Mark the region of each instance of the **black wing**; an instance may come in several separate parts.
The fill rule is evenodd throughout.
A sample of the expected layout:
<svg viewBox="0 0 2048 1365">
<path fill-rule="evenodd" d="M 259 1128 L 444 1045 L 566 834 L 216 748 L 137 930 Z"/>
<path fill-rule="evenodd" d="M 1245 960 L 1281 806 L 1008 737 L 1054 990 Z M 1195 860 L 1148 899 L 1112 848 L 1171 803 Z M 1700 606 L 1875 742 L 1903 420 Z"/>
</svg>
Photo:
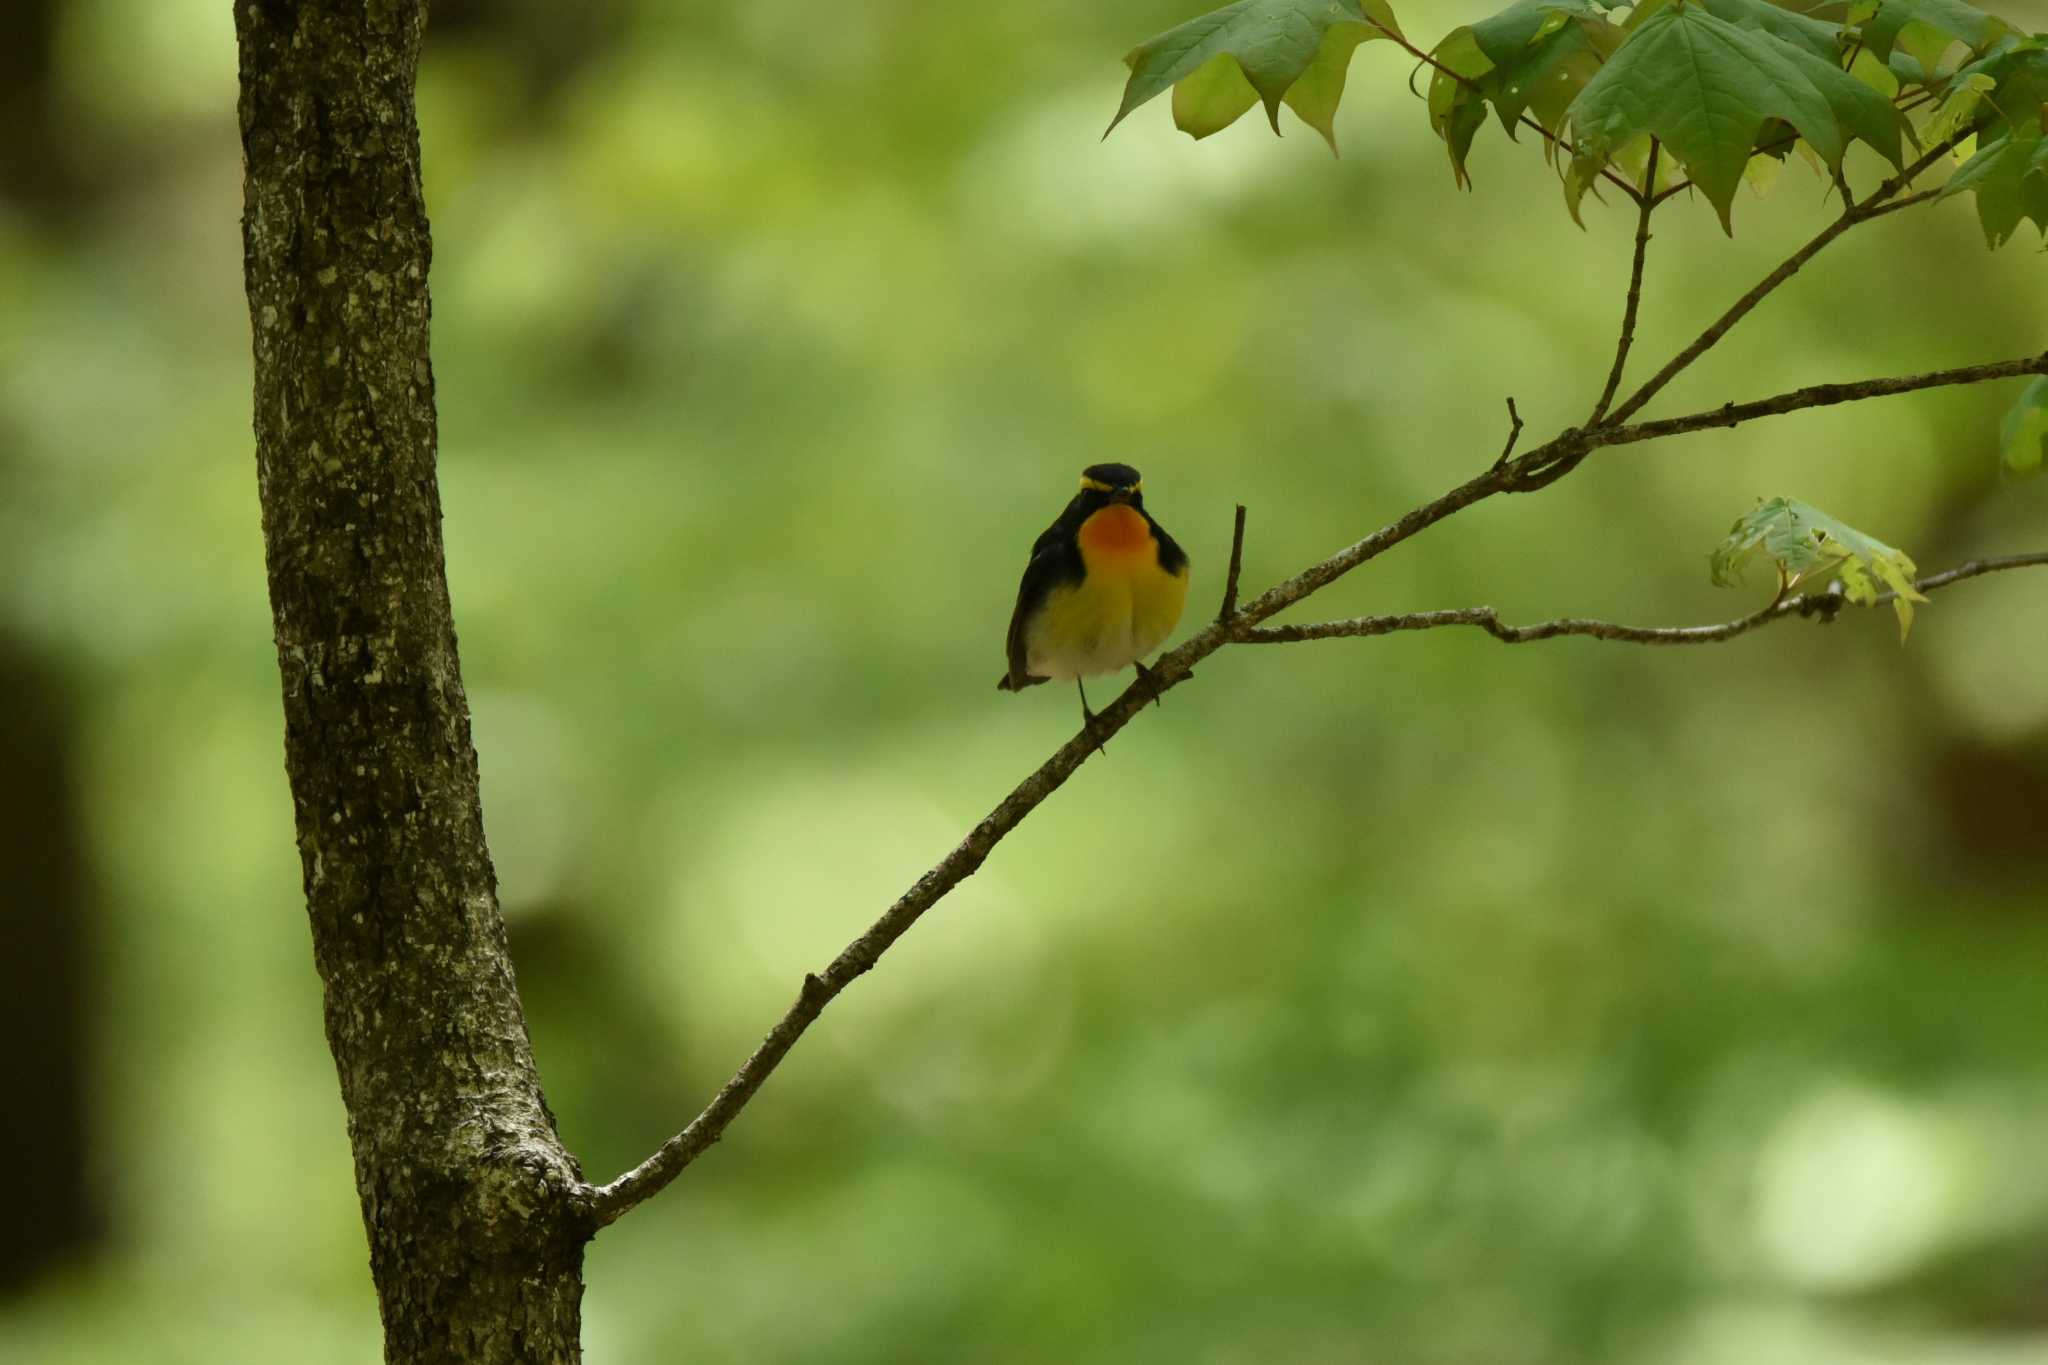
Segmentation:
<svg viewBox="0 0 2048 1365">
<path fill-rule="evenodd" d="M 999 682 L 999 689 L 1015 691 L 1047 680 L 1028 673 L 1025 634 L 1026 624 L 1056 587 L 1080 582 L 1085 573 L 1078 546 L 1077 499 L 1034 543 L 1031 555 L 1023 574 L 1006 639 L 1007 672 Z"/>
<path fill-rule="evenodd" d="M 1158 544 L 1158 560 L 1161 568 L 1168 573 L 1178 575 L 1188 566 L 1188 556 L 1164 528 L 1146 512 L 1145 517 Z"/>
</svg>

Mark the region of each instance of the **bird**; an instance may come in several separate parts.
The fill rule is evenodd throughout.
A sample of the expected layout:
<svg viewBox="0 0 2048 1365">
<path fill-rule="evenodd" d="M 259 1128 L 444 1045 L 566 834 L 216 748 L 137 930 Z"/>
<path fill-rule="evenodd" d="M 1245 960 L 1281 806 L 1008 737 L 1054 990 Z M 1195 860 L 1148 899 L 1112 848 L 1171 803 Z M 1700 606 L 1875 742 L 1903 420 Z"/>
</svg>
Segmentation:
<svg viewBox="0 0 2048 1365">
<path fill-rule="evenodd" d="M 1144 508 L 1140 472 L 1126 463 L 1100 463 L 1083 469 L 1078 493 L 1034 543 L 1022 578 L 1007 635 L 1007 669 L 998 683 L 999 690 L 1014 692 L 1049 681 L 1075 680 L 1086 725 L 1092 732 L 1096 723 L 1081 680 L 1134 666 L 1142 679 L 1152 677 L 1141 659 L 1160 645 L 1177 624 L 1184 608 L 1190 577 L 1189 556 Z"/>
</svg>

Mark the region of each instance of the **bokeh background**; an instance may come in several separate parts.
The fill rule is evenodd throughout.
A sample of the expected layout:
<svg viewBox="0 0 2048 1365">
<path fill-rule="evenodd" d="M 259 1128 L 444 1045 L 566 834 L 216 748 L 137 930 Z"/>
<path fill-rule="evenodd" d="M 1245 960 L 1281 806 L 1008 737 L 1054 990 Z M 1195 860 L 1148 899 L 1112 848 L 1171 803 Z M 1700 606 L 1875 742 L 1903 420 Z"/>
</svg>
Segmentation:
<svg viewBox="0 0 2048 1365">
<path fill-rule="evenodd" d="M 1570 640 L 1510 650 L 1472 632 L 1227 652 L 1116 740 L 830 1013 L 712 1155 L 590 1250 L 587 1342 L 593 1361 L 1967 1363 L 2048 1362 L 2048 578 L 2012 573 L 1938 595 L 1902 649 L 1888 612 L 1678 652 Z M 493 844 L 536 1049 L 563 1132 L 595 1178 L 616 1175 L 689 1116 L 819 966 L 1076 726 L 1070 693 L 997 694 L 1002 634 L 1026 548 L 1089 461 L 1128 459 L 1197 566 L 1191 618 L 1214 611 L 1234 501 L 1251 506 L 1246 584 L 1261 588 L 1463 478 L 1498 452 L 1510 393 L 1539 438 L 1584 415 L 1609 363 L 1633 220 L 1612 204 L 1575 229 L 1537 152 L 1486 130 L 1460 194 L 1391 44 L 1357 54 L 1335 159 L 1290 115 L 1277 142 L 1255 116 L 1197 146 L 1153 104 L 1103 143 L 1129 45 L 1201 8 L 1191 0 L 1015 3 L 438 3 L 421 81 L 449 559 Z M 227 0 L 10 0 L 0 30 L 0 662 L 10 1214 L 0 1225 L 0 1359 L 24 1364 L 374 1360 L 377 1320 L 299 894 L 253 487 L 232 36 Z M 2002 481 L 1994 446 L 2014 385 L 1885 400 L 1601 454 L 1553 491 L 1477 507 L 1324 594 L 1317 615 L 1493 603 L 1511 620 L 1572 613 L 1667 625 L 1739 615 L 1770 591 L 1712 588 L 1704 555 L 1757 496 L 1794 494 L 1911 551 L 1923 566 L 2048 546 L 2048 480 Z M 1654 410 L 2038 351 L 2048 289 L 2035 236 L 1989 255 L 1965 201 L 1865 227 L 1828 251 Z M 1637 356 L 1659 362 L 1833 211 L 1796 162 L 1769 198 L 1741 200 L 1732 242 L 1697 202 L 1659 217 Z M 1426 42 L 1485 7 L 1407 3 L 1401 17 Z"/>
</svg>

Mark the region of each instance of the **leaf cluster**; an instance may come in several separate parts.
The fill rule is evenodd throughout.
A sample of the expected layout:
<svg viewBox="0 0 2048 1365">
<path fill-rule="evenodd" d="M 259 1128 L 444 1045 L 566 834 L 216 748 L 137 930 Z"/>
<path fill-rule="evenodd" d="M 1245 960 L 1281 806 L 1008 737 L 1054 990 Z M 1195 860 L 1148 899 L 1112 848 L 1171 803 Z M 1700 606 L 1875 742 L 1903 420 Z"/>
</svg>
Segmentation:
<svg viewBox="0 0 2048 1365">
<path fill-rule="evenodd" d="M 1132 71 L 1110 131 L 1136 108 L 1172 86 L 1175 125 L 1199 140 L 1228 126 L 1256 104 L 1263 104 L 1276 135 L 1283 101 L 1307 124 L 1321 133 L 1335 153 L 1334 115 L 1342 96 L 1352 53 L 1363 41 L 1401 36 L 1387 0 L 1237 0 L 1161 34 L 1134 48 L 1125 59 Z"/>
<path fill-rule="evenodd" d="M 1460 187 L 1470 187 L 1469 149 L 1490 120 L 1515 140 L 1519 129 L 1535 129 L 1575 222 L 1585 195 L 1616 185 L 1642 208 L 1637 273 L 1651 210 L 1678 192 L 1696 189 L 1731 233 L 1734 195 L 1745 180 L 1762 191 L 1794 152 L 1830 177 L 1848 203 L 1845 157 L 1859 141 L 1905 175 L 1908 148 L 1950 148 L 1968 156 L 1938 197 L 1972 192 L 1988 243 L 1997 248 L 2027 219 L 2048 235 L 2048 35 L 2030 36 L 1964 0 L 1834 0 L 1809 8 L 1763 0 L 1518 0 L 1483 20 L 1455 28 L 1427 52 L 1408 42 L 1384 0 L 1240 0 L 1137 46 L 1116 123 L 1170 86 L 1176 125 L 1201 139 L 1263 102 L 1276 134 L 1283 102 L 1336 146 L 1332 121 L 1353 50 L 1373 38 L 1394 42 L 1431 69 L 1425 106 Z M 1910 556 L 1801 501 L 1780 497 L 1758 503 L 1709 557 L 1714 581 L 1728 585 L 1759 558 L 1776 566 L 1780 598 L 1797 584 L 1832 575 L 1848 603 L 1892 602 L 1903 640 L 1921 596 Z M 2048 379 L 2035 379 L 2004 420 L 2002 458 L 2013 472 L 2034 472 L 2048 454 Z M 1626 358 L 1635 305 L 1633 288 L 1614 377 Z"/>
<path fill-rule="evenodd" d="M 1778 573 L 1780 595 L 1803 582 L 1834 576 L 1839 579 L 1842 594 L 1850 603 L 1873 604 L 1888 589 L 1903 640 L 1911 626 L 1914 604 L 1928 600 L 1914 587 L 1916 568 L 1910 556 L 1796 499 L 1778 497 L 1763 501 L 1736 522 L 1725 540 L 1709 555 L 1710 570 L 1716 584 L 1733 585 L 1749 565 L 1761 557 L 1773 563 Z"/>
<path fill-rule="evenodd" d="M 1404 37 L 1386 0 L 1239 0 L 1142 43 L 1125 58 L 1131 73 L 1112 128 L 1135 108 L 1171 87 L 1175 124 L 1199 139 L 1262 103 L 1276 132 L 1283 102 L 1336 148 L 1333 120 L 1352 53 L 1363 42 L 1384 38 L 1431 68 L 1425 107 L 1459 186 L 1469 186 L 1469 149 L 1491 115 L 1508 136 L 1533 128 L 1559 176 L 1570 214 L 1605 181 L 1639 197 L 1661 199 L 1685 187 L 1699 191 L 1730 231 L 1735 192 L 1746 180 L 1761 192 L 1794 152 L 1841 185 L 1848 148 L 1859 141 L 1898 168 L 1907 148 L 1958 142 L 1974 150 L 1945 193 L 1973 192 L 1988 243 L 2000 246 L 2027 219 L 2048 235 L 2048 145 L 2043 135 L 2048 96 L 2048 35 L 2030 35 L 1963 0 L 1851 0 L 1804 9 L 1764 0 L 1517 0 L 1487 19 L 1454 29 L 1426 52 Z M 1662 149 L 1655 173 L 1648 170 L 1652 145 Z"/>
</svg>

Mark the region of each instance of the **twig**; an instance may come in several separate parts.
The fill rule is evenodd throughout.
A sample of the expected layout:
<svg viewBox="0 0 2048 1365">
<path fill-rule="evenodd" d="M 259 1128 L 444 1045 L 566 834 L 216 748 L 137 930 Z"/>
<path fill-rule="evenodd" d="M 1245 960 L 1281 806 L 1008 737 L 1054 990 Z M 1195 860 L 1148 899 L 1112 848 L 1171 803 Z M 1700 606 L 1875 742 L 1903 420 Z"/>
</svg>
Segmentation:
<svg viewBox="0 0 2048 1365">
<path fill-rule="evenodd" d="M 1225 645 L 1258 634 L 1260 624 L 1365 563 L 1475 503 L 1498 494 L 1529 491 L 1562 477 L 1593 449 L 1805 407 L 2011 374 L 2048 372 L 2048 357 L 1857 385 L 1829 385 L 1692 417 L 1624 427 L 1621 421 L 1828 241 L 1899 189 L 1953 144 L 1949 142 L 1883 186 L 1785 264 L 1598 429 L 1569 429 L 1538 448 L 1494 466 L 1239 606 L 1229 620 L 1213 622 L 1164 656 L 1015 788 L 948 854 L 901 896 L 821 973 L 807 975 L 796 999 L 743 1065 L 691 1122 L 642 1163 L 609 1184 L 588 1190 L 593 1216 L 602 1227 L 662 1189 L 716 1141 L 823 1009 L 936 903 L 981 865 L 999 842 L 1147 704 L 1188 677 L 1196 664 Z M 1964 568 L 1922 583 L 1923 590 L 1973 575 Z M 1483 624 L 1476 619 L 1428 624 Z"/>
<path fill-rule="evenodd" d="M 1727 403 L 1719 407 L 1672 418 L 1633 424 L 1619 424 L 1612 418 L 1598 427 L 1572 428 L 1502 467 L 1513 478 L 1508 492 L 1527 493 L 1544 489 L 1572 470 L 1595 449 L 1716 428 L 1731 428 L 1749 420 L 1801 410 L 1939 387 L 1961 385 L 2022 376 L 2048 374 L 2048 352 L 2038 356 L 1920 374 L 1845 383 L 1820 384 L 1745 403 Z"/>
<path fill-rule="evenodd" d="M 1524 426 L 1523 420 L 1519 416 L 1514 398 L 1510 396 L 1505 400 L 1512 426 L 1503 449 L 1492 468 L 1497 469 L 1506 464 L 1512 455 Z"/>
<path fill-rule="evenodd" d="M 1471 624 L 1514 644 L 1566 633 L 1628 639 L 1632 630 L 1659 643 L 1696 643 L 1731 637 L 1789 610 L 1818 611 L 1826 594 L 1786 600 L 1735 623 L 1660 631 L 1570 620 L 1527 627 L 1503 627 L 1487 608 L 1263 629 L 1260 624 L 1375 557 L 1479 500 L 1553 482 L 1592 450 L 1817 406 L 1941 386 L 2048 372 L 2048 356 L 1861 383 L 1814 386 L 1756 402 L 1655 422 L 1569 430 L 1523 456 L 1494 467 L 1257 596 L 1159 658 L 1145 679 L 1130 686 L 1009 794 L 950 852 L 820 973 L 806 977 L 797 999 L 741 1067 L 698 1116 L 635 1169 L 590 1194 L 599 1225 L 608 1224 L 665 1186 L 718 1138 L 823 1008 L 876 961 L 921 916 L 982 864 L 998 842 L 1147 704 L 1189 676 L 1195 664 L 1231 642 L 1267 643 Z M 2048 561 L 2047 555 L 1975 562 L 1919 582 L 1923 592 L 1997 569 Z M 1233 562 L 1241 567 L 1241 534 L 1234 533 Z"/>
<path fill-rule="evenodd" d="M 1864 201 L 1847 204 L 1835 220 L 1743 296 L 1701 334 L 1628 398 L 1608 421 L 1617 425 L 1633 415 L 1697 358 L 1719 341 L 1732 327 L 1837 237 L 1864 220 L 1881 216 L 1878 207 L 1897 194 L 1969 134 L 1967 130 L 1936 146 L 1896 175 L 1879 185 Z"/>
<path fill-rule="evenodd" d="M 909 889 L 823 971 L 807 977 L 798 996 L 752 1054 L 695 1119 L 631 1171 L 590 1193 L 593 1216 L 604 1227 L 663 1188 L 716 1141 L 827 1004 L 864 972 L 928 910 L 981 865 L 998 842 L 1152 700 L 1190 676 L 1194 665 L 1251 628 L 1367 561 L 1477 501 L 1513 487 L 1513 464 L 1475 477 L 1243 604 L 1229 623 L 1214 622 L 1153 663 L 1148 678 L 1131 685 L 1012 791 L 949 853 Z"/>
<path fill-rule="evenodd" d="M 1938 197 L 1944 192 L 1940 187 L 1924 191 L 1871 208 L 1862 215 L 1862 221 L 1869 221 L 1916 205 Z"/>
<path fill-rule="evenodd" d="M 1236 610 L 1247 512 L 1245 505 L 1237 504 L 1235 511 L 1232 546 L 1229 559 L 1223 599 L 1216 619 L 1220 623 L 1227 623 Z"/>
<path fill-rule="evenodd" d="M 715 1142 L 824 1007 L 877 960 L 923 913 L 981 865 L 995 845 L 1027 814 L 1063 783 L 1107 737 L 1122 727 L 1143 704 L 1134 686 L 1098 715 L 1094 733 L 1085 728 L 1015 788 L 951 852 L 923 876 L 821 973 L 807 975 L 795 1000 L 737 1072 L 689 1124 L 640 1165 L 592 1194 L 592 1209 L 599 1226 L 607 1225 L 658 1191 Z"/>
<path fill-rule="evenodd" d="M 1633 443 L 1708 429 L 1732 427 L 1746 421 L 1810 408 L 1896 395 L 1931 388 L 1968 384 L 2032 375 L 2048 375 L 2048 352 L 2037 356 L 1918 374 L 1845 383 L 1816 384 L 1763 399 L 1706 410 L 1678 417 L 1618 426 L 1607 426 L 1580 433 L 1580 439 L 1587 449 Z"/>
<path fill-rule="evenodd" d="M 1848 601 L 1843 593 L 1830 591 L 1782 598 L 1749 615 L 1719 624 L 1678 627 L 1641 627 L 1583 618 L 1562 618 L 1518 627 L 1500 622 L 1493 607 L 1480 607 L 1358 618 L 1254 629 L 1241 636 L 1245 644 L 1271 644 L 1381 635 L 1459 625 L 1476 626 L 1504 644 L 1525 644 L 1569 635 L 1648 645 L 1688 645 L 1727 642 L 1760 626 L 1793 616 L 1818 616 L 1830 620 Z M 1914 581 L 1916 590 L 1925 594 L 1987 573 L 2048 564 L 2048 551 L 1969 562 Z M 1875 606 L 1890 603 L 1898 594 L 1886 591 L 1869 604 Z"/>
<path fill-rule="evenodd" d="M 1832 168 L 1831 183 L 1837 191 L 1844 207 L 1855 203 L 1855 196 L 1846 176 L 1845 163 L 1839 163 Z"/>
<path fill-rule="evenodd" d="M 1667 200 L 1683 192 L 1693 188 L 1693 181 L 1689 178 L 1681 180 L 1657 193 L 1652 197 L 1651 204 L 1653 208 L 1661 205 Z"/>
<path fill-rule="evenodd" d="M 1958 582 L 1995 572 L 2029 566 L 2048 565 L 2048 552 L 2031 553 L 1969 561 L 1945 571 L 1917 579 L 1914 585 L 1917 590 L 1924 593 L 1937 590 Z M 1882 605 L 1890 602 L 1898 595 L 1894 592 L 1887 592 L 1874 599 L 1872 605 Z"/>
<path fill-rule="evenodd" d="M 1613 363 L 1600 396 L 1588 420 L 1587 426 L 1599 426 L 1614 397 L 1621 381 L 1632 342 L 1639 308 L 1651 217 L 1657 201 L 1653 197 L 1660 150 L 1659 140 L 1651 138 L 1644 176 L 1642 194 L 1638 197 L 1639 217 L 1624 313 Z"/>
</svg>

